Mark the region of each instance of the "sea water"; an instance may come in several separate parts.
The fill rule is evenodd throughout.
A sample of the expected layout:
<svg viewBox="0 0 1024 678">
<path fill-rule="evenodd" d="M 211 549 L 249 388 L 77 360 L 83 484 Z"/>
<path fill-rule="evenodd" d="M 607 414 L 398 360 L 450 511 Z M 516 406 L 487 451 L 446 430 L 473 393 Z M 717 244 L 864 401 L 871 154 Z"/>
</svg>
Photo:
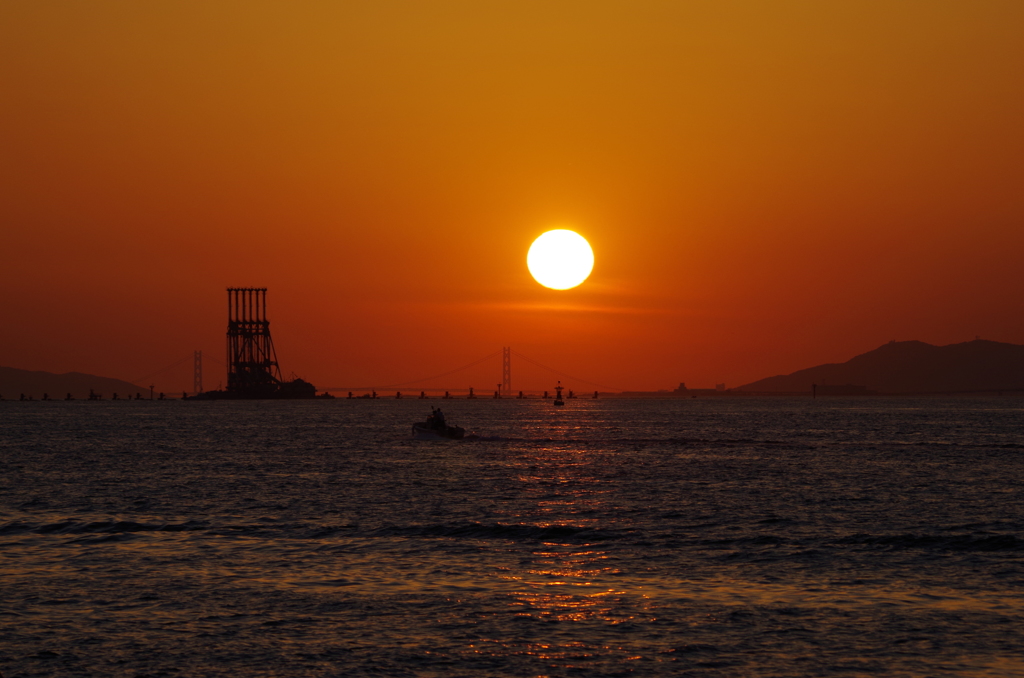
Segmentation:
<svg viewBox="0 0 1024 678">
<path fill-rule="evenodd" d="M 0 673 L 7 678 L 23 676 L 1024 676 L 1024 401 L 1013 398 L 927 399 L 722 399 L 570 400 L 563 409 L 539 400 L 347 400 L 304 402 L 0 402 Z M 430 404 L 482 439 L 457 442 L 410 440 L 410 424 L 428 416 Z"/>
</svg>

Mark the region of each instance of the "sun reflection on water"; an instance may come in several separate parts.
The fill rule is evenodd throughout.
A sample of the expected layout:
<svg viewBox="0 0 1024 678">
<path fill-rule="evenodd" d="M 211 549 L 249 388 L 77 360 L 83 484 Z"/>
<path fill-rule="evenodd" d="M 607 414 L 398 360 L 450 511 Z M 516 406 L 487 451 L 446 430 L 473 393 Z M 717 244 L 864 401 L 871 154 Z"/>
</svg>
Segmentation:
<svg viewBox="0 0 1024 678">
<path fill-rule="evenodd" d="M 636 621 L 636 605 L 622 605 L 626 591 L 605 579 L 623 574 L 607 551 L 585 541 L 569 542 L 548 541 L 499 575 L 516 588 L 508 594 L 508 609 L 514 616 L 542 622 L 618 624 Z M 533 510 L 520 516 L 522 520 L 543 527 L 589 528 L 599 526 L 594 516 L 605 515 L 605 522 L 601 527 L 608 528 L 606 518 L 612 493 L 608 483 L 595 475 L 591 451 L 586 448 L 544 445 L 530 451 L 527 468 L 518 478 L 525 497 L 532 499 Z M 506 652 L 522 652 L 558 662 L 565 668 L 574 662 L 591 658 L 597 653 L 607 654 L 616 650 L 577 643 L 535 644 L 517 648 L 505 648 Z"/>
</svg>

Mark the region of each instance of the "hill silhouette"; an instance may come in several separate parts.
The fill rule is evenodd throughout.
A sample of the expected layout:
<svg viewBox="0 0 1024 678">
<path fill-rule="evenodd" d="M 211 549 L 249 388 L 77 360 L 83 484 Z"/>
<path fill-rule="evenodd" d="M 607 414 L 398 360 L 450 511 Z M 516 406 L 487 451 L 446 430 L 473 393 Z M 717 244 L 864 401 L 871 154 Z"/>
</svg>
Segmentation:
<svg viewBox="0 0 1024 678">
<path fill-rule="evenodd" d="M 812 384 L 825 385 L 855 384 L 880 393 L 947 393 L 981 391 L 1024 390 L 1024 346 L 985 340 L 975 340 L 962 343 L 938 346 L 919 341 L 891 342 L 869 352 L 857 356 L 844 363 L 820 365 L 785 375 L 770 377 L 738 387 L 735 391 L 780 392 L 811 392 Z"/>
<path fill-rule="evenodd" d="M 128 397 L 140 393 L 148 396 L 150 390 L 125 381 L 76 372 L 57 374 L 41 371 L 32 371 L 0 366 L 0 395 L 5 399 L 18 399 L 21 393 L 39 400 L 47 392 L 51 399 L 63 399 L 68 392 L 76 399 L 88 398 L 91 389 L 105 398 L 110 398 L 115 391 L 122 397 Z"/>
</svg>

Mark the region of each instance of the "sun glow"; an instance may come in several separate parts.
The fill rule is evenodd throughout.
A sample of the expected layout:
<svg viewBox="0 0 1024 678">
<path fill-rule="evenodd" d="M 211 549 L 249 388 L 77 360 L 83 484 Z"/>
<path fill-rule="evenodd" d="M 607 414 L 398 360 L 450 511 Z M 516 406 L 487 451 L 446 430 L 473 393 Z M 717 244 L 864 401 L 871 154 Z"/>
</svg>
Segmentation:
<svg viewBox="0 0 1024 678">
<path fill-rule="evenodd" d="M 579 285 L 589 277 L 594 265 L 594 252 L 585 238 L 570 230 L 558 229 L 544 233 L 533 242 L 527 256 L 527 265 L 530 272 L 537 282 L 548 288 L 559 290 L 571 289 Z"/>
</svg>

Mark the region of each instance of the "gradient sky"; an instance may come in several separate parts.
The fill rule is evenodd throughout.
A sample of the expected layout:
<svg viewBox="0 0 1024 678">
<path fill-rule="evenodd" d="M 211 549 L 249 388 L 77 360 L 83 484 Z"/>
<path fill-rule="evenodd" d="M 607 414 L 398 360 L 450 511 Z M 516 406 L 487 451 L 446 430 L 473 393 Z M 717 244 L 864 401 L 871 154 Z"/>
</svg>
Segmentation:
<svg viewBox="0 0 1024 678">
<path fill-rule="evenodd" d="M 840 362 L 892 339 L 950 343 L 983 338 L 1024 344 L 1024 2 L 1012 1 L 688 2 L 254 2 L 6 2 L 0 5 L 0 247 L 0 365 L 60 372 L 74 370 L 133 380 L 201 350 L 223 362 L 227 286 L 264 286 L 281 366 L 322 386 L 388 385 L 445 371 L 508 346 L 538 361 L 606 387 L 625 389 L 731 386 L 825 362 Z M 529 277 L 524 258 L 533 238 L 554 227 L 574 228 L 591 242 L 597 262 L 588 283 L 565 293 L 542 288 Z M 497 359 L 435 385 L 492 389 L 501 376 Z M 553 376 L 516 362 L 513 388 L 551 388 Z M 190 365 L 154 376 L 159 390 L 191 389 Z M 223 380 L 223 366 L 207 361 L 206 387 Z"/>
</svg>

